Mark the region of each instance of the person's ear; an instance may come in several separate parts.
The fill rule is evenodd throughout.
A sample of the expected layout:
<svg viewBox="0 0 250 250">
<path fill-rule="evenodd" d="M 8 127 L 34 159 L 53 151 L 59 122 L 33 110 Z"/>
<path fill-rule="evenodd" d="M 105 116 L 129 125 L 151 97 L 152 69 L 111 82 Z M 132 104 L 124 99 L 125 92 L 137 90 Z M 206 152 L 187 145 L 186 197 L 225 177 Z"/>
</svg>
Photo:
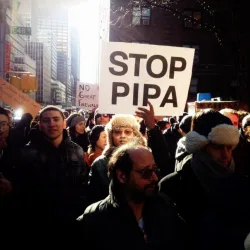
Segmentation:
<svg viewBox="0 0 250 250">
<path fill-rule="evenodd" d="M 118 181 L 123 184 L 125 184 L 127 181 L 127 177 L 126 176 L 122 171 L 118 170 L 116 173 Z"/>
<path fill-rule="evenodd" d="M 66 129 L 66 119 L 64 119 L 64 123 L 63 128 Z"/>
<path fill-rule="evenodd" d="M 39 120 L 38 123 L 39 130 L 41 130 L 41 124 Z"/>
</svg>

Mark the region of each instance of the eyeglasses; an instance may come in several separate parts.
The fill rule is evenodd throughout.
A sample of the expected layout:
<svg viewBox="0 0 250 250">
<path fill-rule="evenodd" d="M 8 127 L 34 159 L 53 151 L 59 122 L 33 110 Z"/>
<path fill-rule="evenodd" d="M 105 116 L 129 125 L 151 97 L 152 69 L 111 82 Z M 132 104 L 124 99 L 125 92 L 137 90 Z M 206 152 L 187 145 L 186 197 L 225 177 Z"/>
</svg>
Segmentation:
<svg viewBox="0 0 250 250">
<path fill-rule="evenodd" d="M 154 168 L 149 169 L 151 168 L 147 168 L 140 170 L 131 170 L 138 173 L 142 175 L 141 176 L 145 179 L 150 179 L 152 176 L 154 172 L 158 177 L 160 174 L 160 172 L 158 168 L 156 167 L 152 167 Z"/>
<path fill-rule="evenodd" d="M 107 114 L 97 114 L 96 117 L 97 118 L 103 117 L 104 118 L 108 118 L 110 116 Z"/>
<path fill-rule="evenodd" d="M 128 136 L 132 135 L 133 131 L 133 130 L 126 129 L 124 130 L 113 130 L 113 132 L 115 136 L 119 136 L 122 135 L 123 132 L 126 136 Z"/>
<path fill-rule="evenodd" d="M 8 127 L 9 125 L 9 123 L 4 121 L 3 121 L 1 122 L 0 123 L 0 128 L 3 128 L 4 129 Z"/>
</svg>

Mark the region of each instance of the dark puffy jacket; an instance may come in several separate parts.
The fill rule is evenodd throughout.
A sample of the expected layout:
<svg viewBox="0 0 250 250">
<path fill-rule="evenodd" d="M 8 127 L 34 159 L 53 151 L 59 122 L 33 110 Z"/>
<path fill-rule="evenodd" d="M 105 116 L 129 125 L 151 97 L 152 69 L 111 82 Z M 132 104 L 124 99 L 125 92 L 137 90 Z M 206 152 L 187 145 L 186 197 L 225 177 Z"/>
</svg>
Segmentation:
<svg viewBox="0 0 250 250">
<path fill-rule="evenodd" d="M 48 240 L 48 237 L 53 237 L 54 241 L 56 237 L 63 237 L 72 231 L 72 228 L 75 223 L 75 219 L 82 211 L 86 206 L 86 192 L 88 176 L 88 168 L 84 161 L 84 154 L 82 148 L 70 140 L 65 129 L 63 136 L 63 141 L 57 149 L 46 140 L 42 132 L 37 131 L 33 133 L 30 143 L 21 151 L 20 162 L 18 169 L 20 176 L 18 183 L 15 188 L 15 195 L 19 211 L 23 215 L 18 219 L 24 220 L 28 229 L 32 236 L 37 237 L 43 237 L 43 240 Z M 42 231 L 43 227 L 47 230 Z"/>
<path fill-rule="evenodd" d="M 177 250 L 188 249 L 186 238 L 186 229 L 185 224 L 175 211 L 173 204 L 168 197 L 162 194 L 158 194 L 146 201 L 143 212 L 144 227 L 145 235 L 141 230 L 132 211 L 129 207 L 126 202 L 121 202 L 111 191 L 110 194 L 107 198 L 100 202 L 94 203 L 87 208 L 83 215 L 78 218 L 80 225 L 80 231 L 79 240 L 92 250 L 107 249 L 111 250 L 120 249 L 126 249 L 155 250 L 162 249 Z"/>
<path fill-rule="evenodd" d="M 108 195 L 109 191 L 109 183 L 110 181 L 108 175 L 108 157 L 104 155 L 101 155 L 94 161 L 91 167 L 89 175 L 88 199 L 89 204 L 103 199 Z"/>
</svg>

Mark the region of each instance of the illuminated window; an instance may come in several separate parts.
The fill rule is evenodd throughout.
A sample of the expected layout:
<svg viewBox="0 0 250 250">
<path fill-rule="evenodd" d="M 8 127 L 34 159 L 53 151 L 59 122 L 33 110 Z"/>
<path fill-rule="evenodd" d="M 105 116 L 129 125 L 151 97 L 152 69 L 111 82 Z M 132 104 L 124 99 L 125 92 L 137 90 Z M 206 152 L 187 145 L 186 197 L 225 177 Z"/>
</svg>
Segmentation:
<svg viewBox="0 0 250 250">
<path fill-rule="evenodd" d="M 147 7 L 133 7 L 132 14 L 132 25 L 135 26 L 148 26 L 150 25 L 151 13 L 151 9 Z"/>
</svg>

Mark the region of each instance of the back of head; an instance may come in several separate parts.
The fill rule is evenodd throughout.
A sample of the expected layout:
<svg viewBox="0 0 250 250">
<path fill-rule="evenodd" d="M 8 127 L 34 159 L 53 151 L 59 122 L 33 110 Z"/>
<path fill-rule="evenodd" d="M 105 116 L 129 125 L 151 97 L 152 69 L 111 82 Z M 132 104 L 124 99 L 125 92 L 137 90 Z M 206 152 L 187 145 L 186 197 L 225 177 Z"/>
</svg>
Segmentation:
<svg viewBox="0 0 250 250">
<path fill-rule="evenodd" d="M 179 125 L 179 128 L 186 134 L 191 130 L 192 116 L 193 115 L 188 115 L 184 116 Z"/>
<path fill-rule="evenodd" d="M 195 114 L 192 120 L 192 124 L 191 131 L 187 134 L 186 141 L 186 148 L 189 153 L 194 153 L 198 151 L 203 149 L 207 144 L 211 143 L 221 145 L 230 145 L 234 147 L 238 144 L 239 140 L 239 134 L 237 129 L 232 124 L 231 120 L 217 111 L 212 109 L 206 109 Z"/>
<path fill-rule="evenodd" d="M 219 112 L 213 109 L 206 109 L 203 111 L 197 112 L 195 116 L 193 117 L 192 121 L 192 125 L 191 130 L 195 131 L 201 135 L 205 136 L 207 137 L 209 133 L 210 133 L 212 128 L 216 127 L 218 125 L 223 124 L 232 125 L 232 124 L 231 120 L 227 117 L 223 115 Z"/>
</svg>

